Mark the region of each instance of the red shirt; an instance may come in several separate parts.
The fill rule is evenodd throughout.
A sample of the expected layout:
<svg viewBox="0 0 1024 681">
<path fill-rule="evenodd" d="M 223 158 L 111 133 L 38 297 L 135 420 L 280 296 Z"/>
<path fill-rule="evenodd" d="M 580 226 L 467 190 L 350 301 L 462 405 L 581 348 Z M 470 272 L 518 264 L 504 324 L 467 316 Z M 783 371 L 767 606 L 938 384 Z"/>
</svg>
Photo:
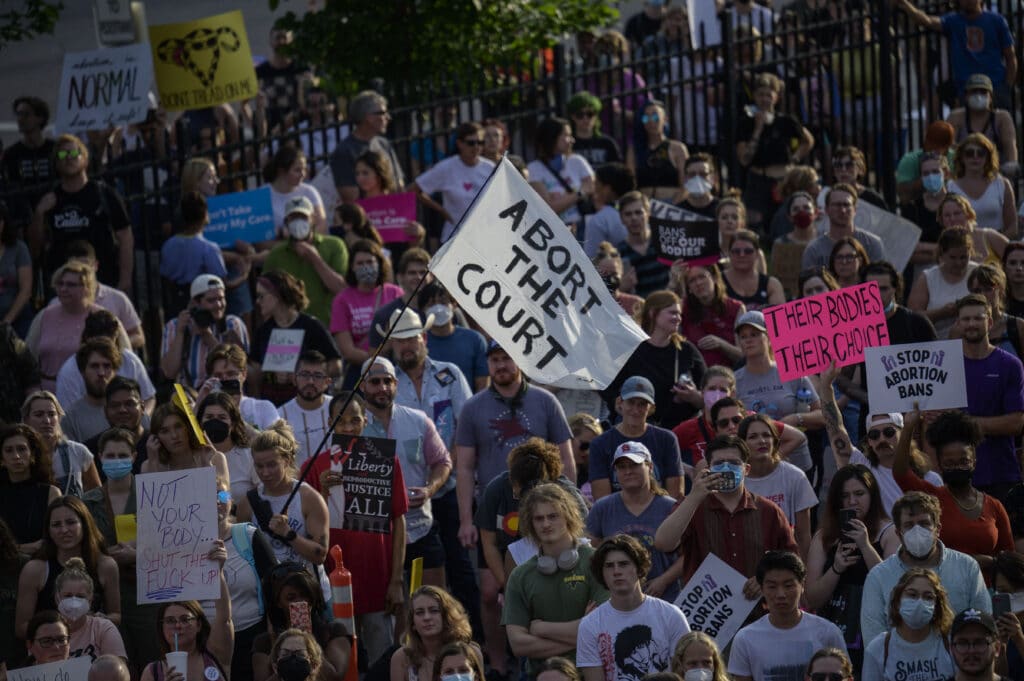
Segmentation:
<svg viewBox="0 0 1024 681">
<path fill-rule="evenodd" d="M 715 437 L 716 431 L 713 424 L 706 420 L 704 420 L 703 412 L 695 417 L 682 422 L 672 429 L 678 440 L 680 451 L 683 461 L 695 465 L 703 460 L 707 442 Z M 781 435 L 785 424 L 780 421 L 773 421 L 777 432 Z"/>
<path fill-rule="evenodd" d="M 696 345 L 701 338 L 708 335 L 716 335 L 733 345 L 735 336 L 734 323 L 743 303 L 732 298 L 727 298 L 724 302 L 725 309 L 721 315 L 706 309 L 703 318 L 698 322 L 692 322 L 684 310 L 681 328 L 685 337 Z M 727 355 L 719 350 L 707 350 L 701 349 L 700 351 L 708 367 L 715 365 L 733 367 L 734 363 Z"/>
<path fill-rule="evenodd" d="M 764 553 L 770 550 L 785 550 L 799 554 L 799 549 L 788 521 L 780 508 L 772 502 L 743 488 L 743 498 L 733 512 L 728 511 L 716 495 L 710 495 L 697 509 L 681 539 L 680 551 L 684 558 L 683 585 L 688 582 L 708 554 L 713 553 L 747 578 L 755 575 L 757 565 Z"/>
<path fill-rule="evenodd" d="M 392 571 L 392 534 L 386 534 L 347 530 L 331 527 L 329 533 L 329 545 L 338 545 L 342 550 L 345 567 L 351 572 L 354 612 L 358 615 L 383 611 L 385 607 L 385 598 Z M 408 497 L 400 462 L 396 456 L 392 488 L 392 505 L 391 514 L 392 522 L 408 512 Z M 321 494 L 320 474 L 330 468 L 330 452 L 324 452 L 306 462 L 312 468 L 304 480 Z M 325 568 L 329 573 L 334 567 L 329 556 Z"/>
</svg>

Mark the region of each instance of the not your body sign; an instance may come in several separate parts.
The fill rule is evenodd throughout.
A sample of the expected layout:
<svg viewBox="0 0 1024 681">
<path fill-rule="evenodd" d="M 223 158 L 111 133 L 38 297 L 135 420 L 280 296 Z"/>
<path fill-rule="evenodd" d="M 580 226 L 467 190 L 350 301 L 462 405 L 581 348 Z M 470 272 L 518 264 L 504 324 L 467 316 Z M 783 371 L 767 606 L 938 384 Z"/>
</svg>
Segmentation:
<svg viewBox="0 0 1024 681">
<path fill-rule="evenodd" d="M 502 160 L 465 216 L 459 231 L 438 252 L 429 267 L 471 317 L 476 319 L 534 381 L 559 387 L 594 390 L 608 386 L 645 335 L 612 297 L 579 244 L 557 216 L 507 160 Z"/>
</svg>

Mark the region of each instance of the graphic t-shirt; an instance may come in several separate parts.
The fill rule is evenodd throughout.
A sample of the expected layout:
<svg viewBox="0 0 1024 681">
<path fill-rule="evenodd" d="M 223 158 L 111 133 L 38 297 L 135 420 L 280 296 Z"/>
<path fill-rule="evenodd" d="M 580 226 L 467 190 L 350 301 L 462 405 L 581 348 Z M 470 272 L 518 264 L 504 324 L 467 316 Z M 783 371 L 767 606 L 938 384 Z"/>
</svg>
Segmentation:
<svg viewBox="0 0 1024 681">
<path fill-rule="evenodd" d="M 332 304 L 330 330 L 332 334 L 347 330 L 351 334 L 353 343 L 358 348 L 369 350 L 369 331 L 376 308 L 401 296 L 403 292 L 401 288 L 393 284 L 387 283 L 370 291 L 364 291 L 352 286 L 348 287 L 336 296 Z"/>
<path fill-rule="evenodd" d="M 950 653 L 940 634 L 934 631 L 924 640 L 916 643 L 906 642 L 895 629 L 890 632 L 881 633 L 870 642 L 865 651 L 861 681 L 881 681 L 885 680 L 914 681 L 941 681 L 953 678 L 955 671 Z M 888 655 L 885 651 L 887 635 L 889 636 Z"/>
<path fill-rule="evenodd" d="M 580 621 L 577 639 L 576 662 L 578 668 L 599 667 L 603 669 L 605 681 L 640 681 L 646 674 L 668 671 L 676 644 L 690 629 L 684 614 L 675 605 L 656 598 L 646 597 L 638 608 L 631 611 L 619 611 L 606 601 Z"/>
<path fill-rule="evenodd" d="M 107 185 L 90 181 L 80 190 L 71 194 L 59 187 L 55 188 L 56 205 L 45 217 L 51 231 L 50 245 L 45 254 L 46 272 L 53 272 L 67 260 L 66 247 L 74 241 L 85 240 L 92 244 L 98 256 L 99 268 L 97 274 L 100 282 L 110 285 L 117 285 L 118 264 L 116 232 L 130 228 L 130 220 L 121 197 Z"/>
</svg>

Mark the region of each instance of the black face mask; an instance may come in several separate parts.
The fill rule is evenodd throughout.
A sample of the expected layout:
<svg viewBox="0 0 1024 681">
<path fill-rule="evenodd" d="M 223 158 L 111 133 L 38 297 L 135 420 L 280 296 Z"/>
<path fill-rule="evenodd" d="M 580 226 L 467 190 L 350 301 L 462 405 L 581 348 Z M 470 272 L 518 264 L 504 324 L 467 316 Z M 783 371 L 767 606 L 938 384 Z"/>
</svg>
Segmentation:
<svg viewBox="0 0 1024 681">
<path fill-rule="evenodd" d="M 950 469 L 941 471 L 941 476 L 946 486 L 955 489 L 963 489 L 970 485 L 973 477 L 974 469 Z"/>
<path fill-rule="evenodd" d="M 617 292 L 620 286 L 620 279 L 619 275 L 612 273 L 614 274 L 604 275 L 601 277 L 609 291 L 609 292 L 613 294 Z"/>
<path fill-rule="evenodd" d="M 223 442 L 229 437 L 230 431 L 230 426 L 225 422 L 218 419 L 212 419 L 202 423 L 202 428 L 204 432 L 212 442 L 217 443 Z"/>
<path fill-rule="evenodd" d="M 311 673 L 311 665 L 309 659 L 292 654 L 278 660 L 276 667 L 279 678 L 283 681 L 306 681 Z"/>
</svg>

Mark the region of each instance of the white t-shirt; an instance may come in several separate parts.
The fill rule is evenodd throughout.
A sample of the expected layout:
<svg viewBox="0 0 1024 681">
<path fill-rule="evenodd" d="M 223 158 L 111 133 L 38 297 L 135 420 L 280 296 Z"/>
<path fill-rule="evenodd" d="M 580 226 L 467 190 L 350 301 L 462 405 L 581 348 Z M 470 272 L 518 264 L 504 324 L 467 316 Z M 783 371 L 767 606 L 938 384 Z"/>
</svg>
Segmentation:
<svg viewBox="0 0 1024 681">
<path fill-rule="evenodd" d="M 233 499 L 236 504 L 244 498 L 248 490 L 256 488 L 259 483 L 259 479 L 255 471 L 250 448 L 236 446 L 224 454 L 228 468 L 230 483 L 230 491 Z"/>
<path fill-rule="evenodd" d="M 887 659 L 885 655 L 885 644 L 886 632 L 879 634 L 866 646 L 862 670 L 862 681 L 939 681 L 953 678 L 955 671 L 951 656 L 940 634 L 933 629 L 927 639 L 917 643 L 906 642 L 895 629 L 891 629 Z"/>
<path fill-rule="evenodd" d="M 239 409 L 242 417 L 245 422 L 260 430 L 266 430 L 275 422 L 279 419 L 278 411 L 272 402 L 265 400 L 242 395 L 239 404 Z"/>
<path fill-rule="evenodd" d="M 438 192 L 442 194 L 444 208 L 457 223 L 461 218 L 491 173 L 495 165 L 492 161 L 481 157 L 475 165 L 469 166 L 464 163 L 459 156 L 452 156 L 441 161 L 417 177 L 415 182 L 422 191 L 428 195 Z M 450 238 L 455 228 L 455 224 L 446 221 L 443 227 L 441 242 L 445 242 Z"/>
<path fill-rule="evenodd" d="M 324 213 L 324 205 L 319 191 L 309 183 L 301 182 L 293 191 L 286 193 L 280 193 L 270 186 L 272 208 L 275 230 L 284 229 L 285 208 L 287 203 L 292 197 L 303 196 L 310 200 L 314 208 L 314 213 Z"/>
<path fill-rule="evenodd" d="M 785 514 L 791 526 L 795 525 L 796 512 L 811 508 L 818 504 L 818 499 L 804 472 L 796 466 L 785 461 L 781 461 L 774 471 L 763 477 L 757 478 L 749 476 L 743 479 L 747 489 L 777 504 Z"/>
<path fill-rule="evenodd" d="M 778 628 L 771 624 L 768 614 L 739 631 L 734 638 L 727 671 L 732 675 L 749 676 L 755 681 L 804 681 L 806 666 L 815 651 L 827 647 L 835 647 L 845 652 L 846 646 L 840 630 L 834 623 L 810 613 L 802 612 L 800 622 L 794 627 L 787 629 Z"/>
<path fill-rule="evenodd" d="M 298 445 L 296 465 L 301 468 L 320 443 L 330 424 L 330 399 L 324 399 L 323 404 L 319 407 L 312 410 L 307 410 L 298 405 L 295 398 L 278 408 L 279 416 L 291 425 Z"/>
<path fill-rule="evenodd" d="M 564 163 L 560 175 L 574 191 L 578 191 L 585 179 L 594 177 L 593 169 L 584 157 L 576 154 L 571 154 Z M 529 182 L 534 183 L 542 183 L 548 193 L 554 196 L 562 195 L 567 193 L 565 187 L 551 171 L 545 163 L 539 160 L 535 160 L 528 164 Z M 579 223 L 583 219 L 575 205 L 560 213 L 560 218 L 567 224 Z"/>
<path fill-rule="evenodd" d="M 77 364 L 76 356 L 72 355 L 65 362 L 58 371 L 56 382 L 56 396 L 61 405 L 70 406 L 85 396 L 86 392 L 84 380 Z M 155 396 L 156 392 L 145 366 L 139 357 L 132 350 L 122 350 L 122 366 L 117 370 L 117 375 L 135 380 L 139 385 L 140 398 L 145 401 Z"/>
<path fill-rule="evenodd" d="M 895 480 L 891 468 L 873 465 L 867 457 L 859 450 L 853 449 L 850 458 L 850 464 L 859 464 L 868 467 L 874 475 L 878 483 L 883 507 L 890 518 L 892 517 L 892 506 L 905 493 Z M 936 486 L 943 486 L 942 477 L 933 471 L 929 471 L 923 479 Z"/>
<path fill-rule="evenodd" d="M 677 643 L 690 629 L 684 614 L 678 607 L 659 598 L 645 597 L 640 606 L 632 611 L 617 611 L 608 600 L 581 619 L 578 630 L 576 656 L 576 664 L 578 668 L 594 667 L 603 668 L 605 681 L 640 681 L 646 674 L 670 670 L 671 659 Z"/>
</svg>

